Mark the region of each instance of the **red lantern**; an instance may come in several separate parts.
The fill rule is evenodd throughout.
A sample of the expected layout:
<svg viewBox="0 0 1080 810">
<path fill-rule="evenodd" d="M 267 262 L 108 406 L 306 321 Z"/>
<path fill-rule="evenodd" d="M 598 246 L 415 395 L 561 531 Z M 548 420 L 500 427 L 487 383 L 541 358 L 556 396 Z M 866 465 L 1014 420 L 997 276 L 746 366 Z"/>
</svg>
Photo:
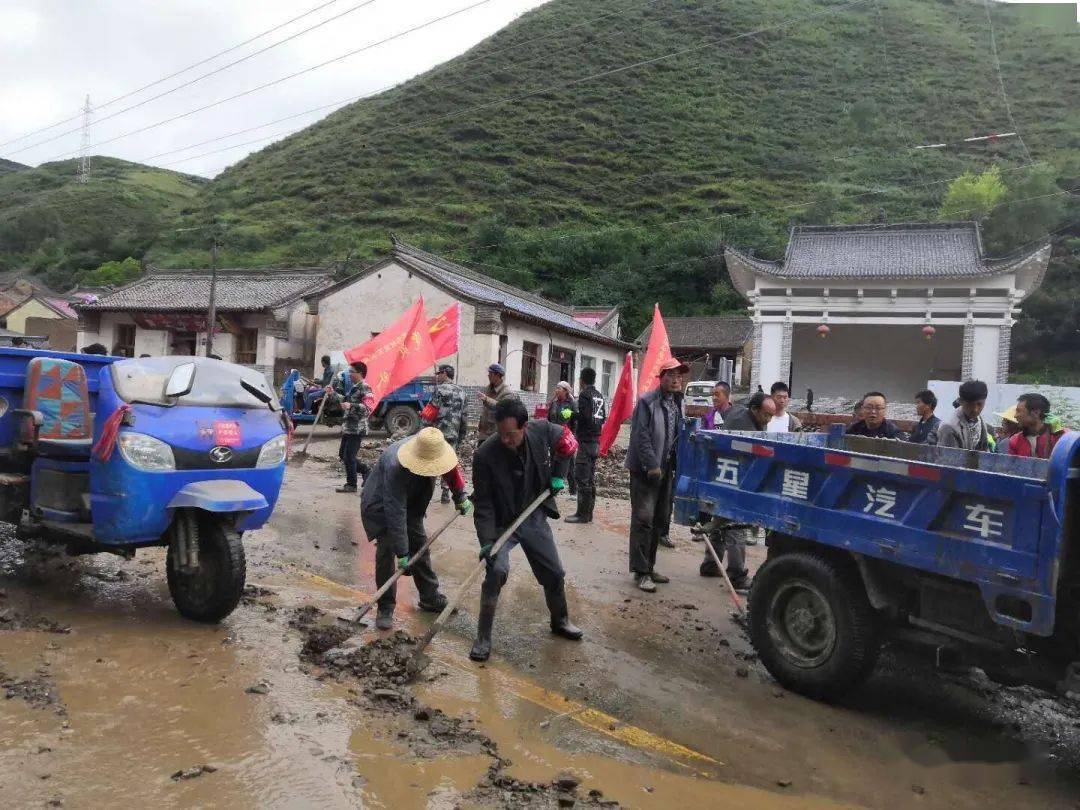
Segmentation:
<svg viewBox="0 0 1080 810">
<path fill-rule="evenodd" d="M 822 323 L 817 328 L 817 332 L 820 338 L 824 339 L 828 336 L 831 331 L 830 327 L 826 324 Z"/>
<path fill-rule="evenodd" d="M 930 341 L 936 333 L 936 330 L 934 326 L 928 324 L 922 328 L 922 332 L 926 339 L 926 340 Z"/>
</svg>

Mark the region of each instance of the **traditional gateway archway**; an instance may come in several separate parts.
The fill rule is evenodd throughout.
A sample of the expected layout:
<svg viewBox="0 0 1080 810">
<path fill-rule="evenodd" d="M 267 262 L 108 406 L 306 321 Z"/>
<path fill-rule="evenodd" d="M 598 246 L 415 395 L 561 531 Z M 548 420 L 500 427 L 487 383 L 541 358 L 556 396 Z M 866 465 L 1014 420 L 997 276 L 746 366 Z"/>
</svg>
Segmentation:
<svg viewBox="0 0 1080 810">
<path fill-rule="evenodd" d="M 1011 332 L 1021 301 L 1041 284 L 1050 256 L 1049 242 L 999 260 L 984 258 L 978 226 L 974 222 L 793 228 L 783 262 L 767 262 L 730 247 L 725 252 L 728 271 L 737 290 L 749 300 L 754 326 L 751 388 L 780 380 L 790 382 L 797 396 L 812 387 L 816 395 L 856 397 L 873 387 L 894 398 L 907 400 L 930 379 L 982 379 L 988 382 L 1007 382 Z"/>
</svg>

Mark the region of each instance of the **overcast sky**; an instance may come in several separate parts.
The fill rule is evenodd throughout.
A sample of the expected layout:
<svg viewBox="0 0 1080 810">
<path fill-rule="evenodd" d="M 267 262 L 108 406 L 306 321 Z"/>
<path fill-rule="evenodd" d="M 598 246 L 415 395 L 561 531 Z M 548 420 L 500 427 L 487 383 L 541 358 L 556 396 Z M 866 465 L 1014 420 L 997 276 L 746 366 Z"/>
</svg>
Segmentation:
<svg viewBox="0 0 1080 810">
<path fill-rule="evenodd" d="M 87 92 L 96 106 L 195 63 L 321 5 L 321 10 L 189 72 L 95 112 L 100 119 L 362 4 L 360 0 L 0 0 L 0 144 L 79 113 Z M 474 9 L 323 68 L 215 108 L 90 150 L 99 153 L 210 176 L 271 140 L 182 162 L 177 161 L 236 143 L 302 128 L 331 112 L 330 108 L 202 147 L 154 158 L 158 155 L 316 107 L 336 103 L 398 83 L 464 51 L 545 0 L 489 0 Z M 95 144 L 303 69 L 474 4 L 481 0 L 373 0 L 370 4 L 229 69 L 91 128 Z M 77 155 L 81 139 L 78 129 L 80 119 L 1 147 L 0 156 L 31 165 Z M 62 134 L 60 138 L 23 151 L 17 150 Z"/>
</svg>

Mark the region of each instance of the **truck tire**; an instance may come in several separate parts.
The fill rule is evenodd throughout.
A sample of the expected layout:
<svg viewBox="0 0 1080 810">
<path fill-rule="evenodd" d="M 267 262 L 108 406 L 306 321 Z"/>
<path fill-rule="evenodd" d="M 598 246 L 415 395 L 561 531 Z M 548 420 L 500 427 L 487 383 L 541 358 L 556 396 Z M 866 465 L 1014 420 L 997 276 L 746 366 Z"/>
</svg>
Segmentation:
<svg viewBox="0 0 1080 810">
<path fill-rule="evenodd" d="M 407 405 L 399 405 L 391 408 L 387 411 L 384 421 L 386 433 L 391 437 L 409 436 L 414 434 L 420 429 L 421 423 L 419 412 L 414 408 Z"/>
<path fill-rule="evenodd" d="M 749 623 L 751 640 L 767 670 L 786 688 L 812 698 L 826 701 L 837 699 L 866 678 L 874 667 L 879 650 L 877 620 L 856 570 L 836 560 L 807 551 L 795 551 L 770 558 L 755 575 L 749 599 Z"/>
<path fill-rule="evenodd" d="M 166 569 L 169 590 L 178 612 L 186 618 L 201 622 L 216 623 L 228 616 L 239 603 L 246 581 L 246 561 L 241 535 L 216 516 L 203 513 L 192 524 L 196 526 L 199 561 L 198 567 L 192 572 L 180 571 L 177 562 L 176 542 L 170 543 L 167 554 Z"/>
</svg>

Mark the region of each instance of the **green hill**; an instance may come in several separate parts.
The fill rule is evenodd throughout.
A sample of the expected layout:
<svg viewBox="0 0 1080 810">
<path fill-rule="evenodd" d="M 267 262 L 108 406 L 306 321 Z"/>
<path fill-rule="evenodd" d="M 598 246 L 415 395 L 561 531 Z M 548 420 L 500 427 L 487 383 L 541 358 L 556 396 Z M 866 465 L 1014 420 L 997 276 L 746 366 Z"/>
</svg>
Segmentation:
<svg viewBox="0 0 1080 810">
<path fill-rule="evenodd" d="M 104 261 L 141 256 L 186 203 L 192 200 L 204 179 L 111 158 L 93 157 L 90 180 L 85 185 L 75 182 L 78 160 L 49 163 L 33 169 L 8 162 L 9 172 L 0 165 L 0 271 L 39 274 L 48 285 L 63 290 L 76 280 L 79 272 L 97 267 Z"/>
<path fill-rule="evenodd" d="M 28 169 L 29 167 L 19 163 L 5 159 L 0 158 L 0 174 Z"/>
</svg>

